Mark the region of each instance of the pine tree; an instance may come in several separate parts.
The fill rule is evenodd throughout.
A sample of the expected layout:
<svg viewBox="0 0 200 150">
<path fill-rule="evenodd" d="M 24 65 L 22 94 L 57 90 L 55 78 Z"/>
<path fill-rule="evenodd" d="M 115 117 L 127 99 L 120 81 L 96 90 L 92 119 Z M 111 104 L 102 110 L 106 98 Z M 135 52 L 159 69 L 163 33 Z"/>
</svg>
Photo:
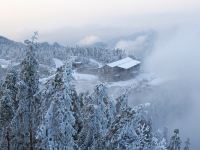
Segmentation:
<svg viewBox="0 0 200 150">
<path fill-rule="evenodd" d="M 11 141 L 11 149 L 30 149 L 30 150 L 34 149 L 35 137 L 35 133 L 37 116 L 35 116 L 35 112 L 37 111 L 35 105 L 35 100 L 34 96 L 36 93 L 38 89 L 39 78 L 38 77 L 38 64 L 36 59 L 34 50 L 36 49 L 35 39 L 37 38 L 37 34 L 36 34 L 32 37 L 32 41 L 27 40 L 25 43 L 27 44 L 27 49 L 26 56 L 22 62 L 21 61 L 20 76 L 20 80 L 18 88 L 18 92 L 16 97 L 19 104 L 14 117 L 11 122 L 9 127 L 10 131 L 9 135 L 12 137 L 10 143 Z"/>
<path fill-rule="evenodd" d="M 100 117 L 100 121 L 102 126 L 102 134 L 105 134 L 107 131 L 109 124 L 108 125 L 109 120 L 108 118 L 110 114 L 108 114 L 108 110 L 109 100 L 107 88 L 105 85 L 106 84 L 99 84 L 95 87 L 94 91 L 91 96 L 91 100 L 90 104 L 93 104 L 99 107 L 100 111 L 99 113 Z"/>
<path fill-rule="evenodd" d="M 116 110 L 117 114 L 119 114 L 123 111 L 128 107 L 128 92 L 126 91 L 116 99 L 117 103 L 116 104 Z"/>
<path fill-rule="evenodd" d="M 188 138 L 185 142 L 185 144 L 183 150 L 189 150 L 190 148 L 189 149 L 190 145 L 190 139 Z"/>
<path fill-rule="evenodd" d="M 108 97 L 108 93 L 107 88 L 104 84 L 97 84 L 95 88 L 93 93 L 89 96 L 88 95 L 82 96 L 83 105 L 83 119 L 84 117 L 83 123 L 83 127 L 80 133 L 78 140 L 79 145 L 84 149 L 88 149 L 86 148 L 89 147 L 89 149 L 102 149 L 102 139 L 108 130 L 115 117 L 115 106 L 112 100 Z"/>
<path fill-rule="evenodd" d="M 145 120 L 146 119 L 141 119 L 138 123 L 138 125 L 136 129 L 136 131 L 139 141 L 139 149 L 146 150 L 150 149 L 152 146 L 152 132 L 151 123 Z"/>
<path fill-rule="evenodd" d="M 167 150 L 167 139 L 166 141 L 167 135 L 167 129 L 166 127 L 162 130 L 158 129 L 157 131 L 153 133 L 152 141 L 152 145 L 155 150 Z"/>
<path fill-rule="evenodd" d="M 101 144 L 102 132 L 102 125 L 100 121 L 101 119 L 101 114 L 100 109 L 97 105 L 91 104 L 90 104 L 85 107 L 85 115 L 83 127 L 78 137 L 78 142 L 79 148 L 84 150 L 93 149 L 100 149 Z"/>
<path fill-rule="evenodd" d="M 58 68 L 55 78 L 54 83 L 55 88 L 55 92 L 52 96 L 52 101 L 50 106 L 46 114 L 42 123 L 39 128 L 38 132 L 37 133 L 37 138 L 41 141 L 40 148 L 45 149 L 49 149 L 62 150 L 60 149 L 67 150 L 74 149 L 75 145 L 75 143 L 73 137 L 74 136 L 76 132 L 74 128 L 73 128 L 75 123 L 75 119 L 71 110 L 72 106 L 72 100 L 69 94 L 70 94 L 70 88 L 71 74 L 69 68 L 60 67 L 62 68 Z"/>
<path fill-rule="evenodd" d="M 129 108 L 129 109 L 124 110 L 121 114 L 122 115 L 118 115 L 115 120 L 112 124 L 110 130 L 109 130 L 104 138 L 104 144 L 106 149 L 129 149 L 127 148 L 131 145 L 134 150 L 136 147 L 136 145 L 131 144 L 134 143 L 137 138 L 136 132 L 135 132 L 134 128 L 135 122 L 133 125 L 132 121 L 134 117 L 135 111 Z"/>
<path fill-rule="evenodd" d="M 11 106 L 11 98 L 9 94 L 10 94 L 10 91 L 6 89 L 4 89 L 3 92 L 3 94 L 0 100 L 0 137 L 2 132 L 3 132 L 5 126 L 7 126 L 11 120 L 13 118 L 14 114 L 13 110 Z"/>
<path fill-rule="evenodd" d="M 72 61 L 69 57 L 66 63 L 65 62 L 66 70 L 66 80 L 68 84 L 69 91 L 69 95 L 72 101 L 72 105 L 71 109 L 74 115 L 75 119 L 75 123 L 74 127 L 76 131 L 76 134 L 74 138 L 77 140 L 77 137 L 82 128 L 83 122 L 83 118 L 81 110 L 82 109 L 81 106 L 81 101 L 76 91 L 74 84 L 73 85 L 74 77 L 72 75 Z"/>
<path fill-rule="evenodd" d="M 75 122 L 74 127 L 76 131 L 75 140 L 77 140 L 78 136 L 78 135 L 80 132 L 83 126 L 83 117 L 82 112 L 81 103 L 80 99 L 81 100 L 76 91 L 75 88 L 73 88 L 70 90 L 70 94 L 69 95 L 72 100 L 72 110 L 74 114 L 75 120 Z"/>
<path fill-rule="evenodd" d="M 9 94 L 11 98 L 11 102 L 10 103 L 13 110 L 13 112 L 15 112 L 18 106 L 18 101 L 16 100 L 17 90 L 17 72 L 12 68 L 10 68 L 7 73 L 6 76 L 5 80 L 2 86 L 3 86 L 4 89 L 8 90 Z"/>
<path fill-rule="evenodd" d="M 39 82 L 38 69 L 38 63 L 35 57 L 35 53 L 36 47 L 37 46 L 35 42 L 36 39 L 37 41 L 37 33 L 34 33 L 36 34 L 32 37 L 32 41 L 27 41 L 26 39 L 25 43 L 27 44 L 28 49 L 26 55 L 24 59 L 21 63 L 20 79 L 25 83 L 28 89 L 29 96 L 31 97 L 35 94 L 38 89 Z"/>
<path fill-rule="evenodd" d="M 166 141 L 167 146 L 168 144 L 168 128 L 166 127 L 164 127 L 163 132 L 163 137 Z"/>
<path fill-rule="evenodd" d="M 1 88 L 0 105 L 0 134 L 3 129 L 4 126 L 9 124 L 11 120 L 14 115 L 14 113 L 17 107 L 16 96 L 17 91 L 16 86 L 17 76 L 15 71 L 13 70 L 9 70 L 6 76 L 4 83 L 3 83 Z"/>
<path fill-rule="evenodd" d="M 114 121 L 117 113 L 116 112 L 116 106 L 114 102 L 115 101 L 111 99 L 113 98 L 109 98 L 109 100 L 106 106 L 106 115 L 108 122 L 108 126 L 107 124 L 108 131 L 109 129 L 111 126 L 111 125 Z"/>
<path fill-rule="evenodd" d="M 175 129 L 174 131 L 174 135 L 171 137 L 170 142 L 168 148 L 168 150 L 180 150 L 181 148 L 181 140 L 179 136 L 179 129 Z"/>
<path fill-rule="evenodd" d="M 154 150 L 167 150 L 166 144 L 166 140 L 163 138 L 160 140 L 158 140 L 158 139 L 154 137 L 154 142 L 153 140 L 154 144 Z"/>
<path fill-rule="evenodd" d="M 152 139 L 152 135 L 151 124 L 149 124 L 146 120 L 144 116 L 145 106 L 138 106 L 133 109 L 129 107 L 128 107 L 119 114 L 121 115 L 117 115 L 115 120 L 111 125 L 111 127 L 104 138 L 103 137 L 103 142 L 107 150 L 108 149 L 127 149 L 142 150 L 146 150 L 151 149 Z"/>
</svg>

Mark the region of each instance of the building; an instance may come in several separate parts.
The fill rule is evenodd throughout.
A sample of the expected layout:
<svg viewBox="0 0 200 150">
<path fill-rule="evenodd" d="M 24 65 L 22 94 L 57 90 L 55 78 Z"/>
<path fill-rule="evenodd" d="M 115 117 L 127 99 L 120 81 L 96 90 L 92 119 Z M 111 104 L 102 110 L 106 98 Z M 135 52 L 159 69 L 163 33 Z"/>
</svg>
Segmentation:
<svg viewBox="0 0 200 150">
<path fill-rule="evenodd" d="M 75 68 L 79 68 L 83 65 L 81 61 L 75 61 L 72 63 L 72 67 Z"/>
<path fill-rule="evenodd" d="M 141 62 L 137 60 L 133 59 L 129 57 L 126 57 L 126 58 L 110 63 L 109 63 L 105 65 L 101 68 L 101 74 L 103 74 L 104 78 L 108 79 L 109 80 L 120 80 L 125 79 L 129 77 L 133 77 L 134 74 L 137 73 L 140 67 Z"/>
</svg>

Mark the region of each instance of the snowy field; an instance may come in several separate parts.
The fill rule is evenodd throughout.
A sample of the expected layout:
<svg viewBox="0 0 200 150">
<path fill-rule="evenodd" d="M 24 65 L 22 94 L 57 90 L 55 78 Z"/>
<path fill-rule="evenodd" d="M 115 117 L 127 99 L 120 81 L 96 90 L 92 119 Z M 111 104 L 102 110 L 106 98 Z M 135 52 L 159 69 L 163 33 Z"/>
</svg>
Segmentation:
<svg viewBox="0 0 200 150">
<path fill-rule="evenodd" d="M 2 68 L 7 68 L 11 63 L 11 61 L 10 60 L 0 59 L 0 64 Z"/>
<path fill-rule="evenodd" d="M 74 71 L 74 75 L 73 73 L 75 80 L 75 85 L 78 92 L 82 92 L 91 91 L 94 87 L 99 81 L 98 77 L 94 75 L 88 74 L 82 74 L 75 72 Z"/>
<path fill-rule="evenodd" d="M 55 64 L 56 68 L 58 68 L 64 65 L 63 61 L 59 59 L 55 58 L 53 58 L 53 60 Z"/>
<path fill-rule="evenodd" d="M 91 58 L 89 59 L 90 61 L 91 62 L 98 65 L 99 68 L 103 66 L 103 64 Z"/>
<path fill-rule="evenodd" d="M 0 59 L 0 66 L 3 68 L 8 68 L 10 65 L 15 66 L 20 64 L 21 63 L 14 62 L 10 61 L 12 60 Z"/>
</svg>

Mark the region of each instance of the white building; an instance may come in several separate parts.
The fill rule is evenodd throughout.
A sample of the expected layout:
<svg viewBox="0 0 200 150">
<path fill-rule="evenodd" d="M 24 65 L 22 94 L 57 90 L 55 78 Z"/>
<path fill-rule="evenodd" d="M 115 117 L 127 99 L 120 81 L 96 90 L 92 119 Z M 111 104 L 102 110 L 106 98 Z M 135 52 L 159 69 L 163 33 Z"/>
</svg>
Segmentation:
<svg viewBox="0 0 200 150">
<path fill-rule="evenodd" d="M 140 67 L 141 62 L 137 60 L 133 59 L 129 57 L 126 57 L 126 58 L 110 63 L 107 64 L 102 67 L 101 72 L 106 78 L 114 79 L 115 80 L 120 79 L 133 75 L 135 73 L 137 73 Z"/>
</svg>

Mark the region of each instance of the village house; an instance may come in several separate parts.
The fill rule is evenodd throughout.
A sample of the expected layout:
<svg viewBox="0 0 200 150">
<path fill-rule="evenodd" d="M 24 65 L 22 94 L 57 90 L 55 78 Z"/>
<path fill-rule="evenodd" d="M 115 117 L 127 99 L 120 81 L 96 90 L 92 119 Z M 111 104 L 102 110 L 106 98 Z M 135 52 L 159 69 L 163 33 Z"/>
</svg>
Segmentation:
<svg viewBox="0 0 200 150">
<path fill-rule="evenodd" d="M 141 62 L 137 60 L 133 59 L 129 57 L 126 57 L 126 58 L 110 63 L 109 63 L 105 65 L 100 69 L 101 75 L 103 75 L 103 79 L 104 78 L 107 80 L 121 80 L 129 78 L 134 76 L 133 75 L 137 73 L 140 67 Z"/>
<path fill-rule="evenodd" d="M 72 63 L 72 67 L 75 68 L 79 68 L 83 65 L 81 61 L 75 61 Z"/>
</svg>

